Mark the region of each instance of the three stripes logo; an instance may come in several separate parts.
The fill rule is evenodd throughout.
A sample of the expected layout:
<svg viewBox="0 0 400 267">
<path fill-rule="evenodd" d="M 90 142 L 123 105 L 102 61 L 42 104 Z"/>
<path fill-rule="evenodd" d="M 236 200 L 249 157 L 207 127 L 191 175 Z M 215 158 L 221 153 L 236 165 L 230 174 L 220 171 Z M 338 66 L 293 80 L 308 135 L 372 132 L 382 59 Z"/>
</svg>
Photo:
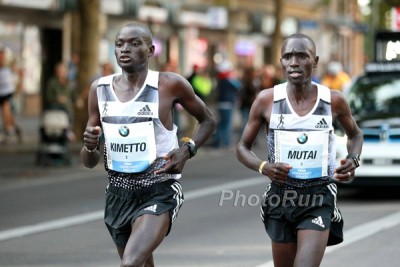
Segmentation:
<svg viewBox="0 0 400 267">
<path fill-rule="evenodd" d="M 153 113 L 148 105 L 145 106 L 141 109 L 139 111 L 137 115 L 148 116 L 153 115 Z"/>
<path fill-rule="evenodd" d="M 321 129 L 322 128 L 327 129 L 325 128 L 329 128 L 329 126 L 325 120 L 324 117 L 321 121 L 316 124 L 315 128 Z"/>
</svg>

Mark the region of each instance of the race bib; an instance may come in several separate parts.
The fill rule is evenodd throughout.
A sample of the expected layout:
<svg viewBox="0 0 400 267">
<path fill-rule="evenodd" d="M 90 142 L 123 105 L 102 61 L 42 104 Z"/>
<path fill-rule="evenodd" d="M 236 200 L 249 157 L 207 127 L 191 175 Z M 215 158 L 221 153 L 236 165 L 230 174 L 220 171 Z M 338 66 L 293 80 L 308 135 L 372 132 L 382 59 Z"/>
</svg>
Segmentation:
<svg viewBox="0 0 400 267">
<path fill-rule="evenodd" d="M 281 162 L 286 163 L 292 166 L 288 176 L 297 179 L 312 179 L 327 176 L 328 164 L 328 154 L 329 134 L 329 130 L 325 131 L 306 131 L 302 132 L 286 131 L 281 131 L 275 130 L 275 162 Z"/>
<path fill-rule="evenodd" d="M 109 169 L 120 172 L 133 173 L 141 172 L 147 169 L 156 158 L 156 147 L 153 123 L 153 121 L 147 121 L 147 122 L 124 124 L 111 124 L 103 122 L 103 128 L 105 133 L 106 141 L 105 139 L 107 150 L 107 164 Z"/>
</svg>

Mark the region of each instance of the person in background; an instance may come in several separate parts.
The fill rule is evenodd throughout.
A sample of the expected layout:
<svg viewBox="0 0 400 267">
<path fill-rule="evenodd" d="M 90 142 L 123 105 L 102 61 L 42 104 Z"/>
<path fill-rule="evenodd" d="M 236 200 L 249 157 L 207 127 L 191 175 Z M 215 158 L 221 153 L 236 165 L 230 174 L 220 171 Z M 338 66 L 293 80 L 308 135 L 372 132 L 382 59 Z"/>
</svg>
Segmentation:
<svg viewBox="0 0 400 267">
<path fill-rule="evenodd" d="M 258 74 L 260 81 L 260 90 L 273 87 L 275 85 L 281 82 L 278 76 L 277 69 L 273 64 L 267 64 L 263 66 L 258 70 Z"/>
<path fill-rule="evenodd" d="M 212 90 L 212 83 L 211 79 L 208 74 L 207 71 L 206 67 L 195 64 L 194 66 L 193 64 L 192 72 L 187 79 L 189 81 L 193 88 L 195 93 L 202 101 L 206 101 L 206 99 L 210 94 Z"/>
<path fill-rule="evenodd" d="M 271 180 L 263 196 L 264 200 L 261 207 L 261 216 L 265 229 L 272 241 L 272 250 L 274 266 L 287 267 L 319 267 L 327 245 L 334 245 L 343 242 L 343 218 L 337 206 L 337 186 L 333 181 L 351 181 L 359 164 L 363 141 L 363 135 L 351 113 L 350 107 L 342 93 L 312 82 L 311 76 L 319 61 L 314 41 L 306 35 L 297 33 L 285 39 L 281 48 L 281 66 L 287 82 L 276 85 L 259 93 L 251 108 L 249 120 L 237 146 L 237 159 L 247 167 L 258 172 Z M 347 143 L 348 154 L 336 167 L 335 137 L 332 123 L 336 119 L 340 122 L 348 138 Z M 265 127 L 267 146 L 267 160 L 262 160 L 252 150 L 253 142 L 262 127 Z"/>
<path fill-rule="evenodd" d="M 105 212 L 104 221 L 115 244 L 121 260 L 121 267 L 154 267 L 153 253 L 169 232 L 183 202 L 182 188 L 178 180 L 181 176 L 185 163 L 196 154 L 197 149 L 202 146 L 214 131 L 216 122 L 212 114 L 204 103 L 195 94 L 189 82 L 178 73 L 149 70 L 149 61 L 155 52 L 150 29 L 145 25 L 138 23 L 131 23 L 123 27 L 118 33 L 115 40 L 115 57 L 123 72 L 100 78 L 92 83 L 88 98 L 89 116 L 86 129 L 83 135 L 84 146 L 81 151 L 81 158 L 85 167 L 92 168 L 98 164 L 101 158 L 99 140 L 100 136 L 104 134 L 104 160 L 109 182 L 106 191 Z M 184 137 L 180 146 L 177 137 L 177 128 L 173 120 L 173 108 L 177 102 L 198 121 L 198 127 L 192 138 Z"/>
<path fill-rule="evenodd" d="M 193 64 L 192 66 L 192 70 L 190 74 L 187 78 L 188 82 L 193 86 L 192 84 L 193 84 L 192 82 L 194 77 L 197 75 L 199 69 L 199 65 L 197 64 Z"/>
<path fill-rule="evenodd" d="M 11 69 L 13 74 L 13 78 L 15 86 L 15 92 L 12 98 L 12 108 L 15 115 L 21 114 L 22 110 L 23 110 L 24 94 L 24 79 L 25 73 L 24 69 L 18 61 L 18 60 L 14 59 L 11 64 Z"/>
<path fill-rule="evenodd" d="M 244 127 L 247 122 L 249 115 L 250 109 L 252 104 L 260 90 L 261 86 L 260 81 L 256 75 L 254 67 L 248 67 L 244 69 L 241 81 L 242 85 L 242 88 L 239 94 L 239 106 L 241 113 L 241 127 L 240 132 L 242 133 Z"/>
<path fill-rule="evenodd" d="M 339 62 L 334 61 L 328 64 L 326 73 L 323 77 L 321 83 L 326 86 L 332 90 L 337 90 L 342 92 L 345 88 L 351 81 L 351 79 L 349 75 L 345 72 L 343 70 L 342 64 Z"/>
<path fill-rule="evenodd" d="M 187 79 L 193 87 L 195 93 L 203 102 L 207 102 L 209 96 L 212 90 L 212 83 L 211 79 L 208 74 L 206 69 L 204 66 L 194 65 L 193 67 L 193 71 Z M 191 116 L 185 112 L 184 114 L 186 115 L 188 124 L 184 134 L 186 135 L 192 136 L 197 126 L 196 119 Z"/>
<path fill-rule="evenodd" d="M 67 66 L 68 70 L 68 74 L 67 74 L 69 82 L 74 89 L 77 90 L 78 83 L 78 79 L 79 65 L 80 58 L 78 53 L 72 53 L 71 58 L 68 62 Z"/>
<path fill-rule="evenodd" d="M 7 63 L 7 58 L 6 47 L 0 45 L 0 104 L 2 117 L 4 136 L 5 134 L 4 140 L 1 141 L 6 144 L 14 133 L 17 137 L 19 142 L 22 142 L 22 132 L 21 128 L 18 124 L 14 116 L 11 102 L 12 98 L 16 91 L 16 83 L 14 77 L 15 77 L 12 70 Z"/>
<path fill-rule="evenodd" d="M 225 60 L 219 67 L 218 65 L 217 84 L 216 88 L 217 92 L 218 124 L 216 133 L 215 133 L 213 145 L 216 148 L 228 148 L 232 145 L 233 125 L 233 121 L 234 113 L 239 93 L 242 89 L 242 85 L 239 79 L 235 77 L 235 76 L 231 67 L 231 63 Z"/>
<path fill-rule="evenodd" d="M 75 135 L 72 130 L 72 127 L 74 119 L 74 109 L 75 101 L 77 96 L 76 92 L 77 92 L 71 83 L 68 78 L 68 68 L 66 64 L 62 62 L 60 62 L 55 65 L 54 70 L 54 74 L 47 83 L 45 95 L 45 109 L 60 109 L 66 112 L 68 115 L 71 127 L 68 132 L 68 137 L 70 141 L 75 141 Z"/>
</svg>

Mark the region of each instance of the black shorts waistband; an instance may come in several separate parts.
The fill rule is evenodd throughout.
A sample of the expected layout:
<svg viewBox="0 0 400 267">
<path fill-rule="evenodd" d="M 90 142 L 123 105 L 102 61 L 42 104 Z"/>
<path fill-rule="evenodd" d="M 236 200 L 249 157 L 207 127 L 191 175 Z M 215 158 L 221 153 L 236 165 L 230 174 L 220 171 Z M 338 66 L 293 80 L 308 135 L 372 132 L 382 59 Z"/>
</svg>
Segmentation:
<svg viewBox="0 0 400 267">
<path fill-rule="evenodd" d="M 282 187 L 286 189 L 294 189 L 305 188 L 309 188 L 314 186 L 325 185 L 329 184 L 331 182 L 328 176 L 327 178 L 307 179 L 298 179 L 288 178 L 285 182 L 281 184 L 282 183 L 271 182 L 273 183 L 280 187 Z"/>
<path fill-rule="evenodd" d="M 165 188 L 168 187 L 174 183 L 177 182 L 175 179 L 171 179 L 145 187 L 134 189 L 127 189 L 119 187 L 117 187 L 111 184 L 108 184 L 106 191 L 127 199 L 138 199 L 142 201 L 143 201 L 152 196 L 161 192 L 165 191 Z"/>
<path fill-rule="evenodd" d="M 328 180 L 324 180 L 319 183 L 315 184 L 309 185 L 306 187 L 295 187 L 284 184 L 280 184 L 275 182 L 271 182 L 271 186 L 274 190 L 273 191 L 279 194 L 289 190 L 292 190 L 297 192 L 301 194 L 312 194 L 321 190 L 321 188 L 326 188 L 326 186 L 332 182 Z"/>
</svg>

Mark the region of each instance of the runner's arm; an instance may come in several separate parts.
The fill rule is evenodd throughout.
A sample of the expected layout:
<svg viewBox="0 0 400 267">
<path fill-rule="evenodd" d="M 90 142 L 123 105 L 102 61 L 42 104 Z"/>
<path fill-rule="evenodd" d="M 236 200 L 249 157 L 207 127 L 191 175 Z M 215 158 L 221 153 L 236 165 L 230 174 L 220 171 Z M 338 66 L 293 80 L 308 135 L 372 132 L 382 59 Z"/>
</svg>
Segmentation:
<svg viewBox="0 0 400 267">
<path fill-rule="evenodd" d="M 87 125 L 84 133 L 83 134 L 83 140 L 84 144 L 82 148 L 80 153 L 81 159 L 85 167 L 92 168 L 98 164 L 100 158 L 99 143 L 99 138 L 101 134 L 100 120 L 100 116 L 98 108 L 97 95 L 97 81 L 94 81 L 91 86 L 88 99 L 88 116 L 89 114 Z"/>
</svg>

